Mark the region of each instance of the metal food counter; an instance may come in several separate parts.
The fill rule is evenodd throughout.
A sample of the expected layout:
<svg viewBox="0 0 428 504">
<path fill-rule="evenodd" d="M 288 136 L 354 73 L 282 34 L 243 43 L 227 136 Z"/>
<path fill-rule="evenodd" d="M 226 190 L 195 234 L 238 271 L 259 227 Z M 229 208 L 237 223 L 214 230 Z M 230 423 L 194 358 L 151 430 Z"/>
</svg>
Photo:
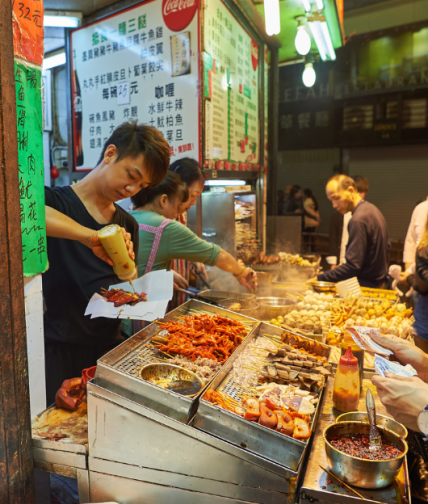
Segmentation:
<svg viewBox="0 0 428 504">
<path fill-rule="evenodd" d="M 299 504 L 308 504 L 313 502 L 335 504 L 351 504 L 359 501 L 368 503 L 401 504 L 410 504 L 411 500 L 408 469 L 406 457 L 398 476 L 393 484 L 383 489 L 371 490 L 356 488 L 359 493 L 365 497 L 364 501 L 344 486 L 340 485 L 336 479 L 325 472 L 320 465 L 329 470 L 325 449 L 323 434 L 324 429 L 335 421 L 343 413 L 333 409 L 333 389 L 334 379 L 330 378 L 326 388 L 318 423 L 313 440 L 310 457 L 307 466 L 303 483 L 299 493 Z M 376 414 L 390 416 L 380 401 L 376 388 L 372 384 L 370 378 L 373 373 L 365 373 L 363 381 L 363 387 L 357 411 L 366 411 L 366 393 L 369 388 L 374 396 L 376 408 Z"/>
</svg>

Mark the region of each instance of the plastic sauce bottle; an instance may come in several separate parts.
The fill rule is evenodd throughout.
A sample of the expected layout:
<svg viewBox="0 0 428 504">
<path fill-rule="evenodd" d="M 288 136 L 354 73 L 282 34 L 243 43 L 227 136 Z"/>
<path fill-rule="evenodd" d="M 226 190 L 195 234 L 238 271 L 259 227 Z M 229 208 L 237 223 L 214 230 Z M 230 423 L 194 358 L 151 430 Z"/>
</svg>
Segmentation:
<svg viewBox="0 0 428 504">
<path fill-rule="evenodd" d="M 136 272 L 135 262 L 130 258 L 120 226 L 116 224 L 112 224 L 105 227 L 99 231 L 98 235 L 100 239 L 101 243 L 114 264 L 113 269 L 117 276 L 122 280 L 129 280 L 133 278 Z"/>
<path fill-rule="evenodd" d="M 349 346 L 350 346 L 353 354 L 358 360 L 360 379 L 360 393 L 362 389 L 363 380 L 364 362 L 364 357 L 365 353 L 364 349 L 362 349 L 355 343 L 350 334 L 346 331 L 340 344 L 341 352 L 342 357 L 346 353 Z"/>
<path fill-rule="evenodd" d="M 360 391 L 360 377 L 357 357 L 353 355 L 350 344 L 345 354 L 340 359 L 335 377 L 333 393 L 333 406 L 340 411 L 345 412 L 357 411 L 358 406 Z"/>
</svg>

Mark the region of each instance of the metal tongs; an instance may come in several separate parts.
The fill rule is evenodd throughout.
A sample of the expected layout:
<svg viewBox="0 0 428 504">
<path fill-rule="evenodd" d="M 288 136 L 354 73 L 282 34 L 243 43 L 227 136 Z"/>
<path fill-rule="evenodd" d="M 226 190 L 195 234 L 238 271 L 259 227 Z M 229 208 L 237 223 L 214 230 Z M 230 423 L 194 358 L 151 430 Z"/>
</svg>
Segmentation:
<svg viewBox="0 0 428 504">
<path fill-rule="evenodd" d="M 380 449 L 382 444 L 382 440 L 376 427 L 376 411 L 374 399 L 372 394 L 370 390 L 367 390 L 366 399 L 366 404 L 369 421 L 370 425 L 369 438 L 369 450 L 374 453 Z"/>
</svg>

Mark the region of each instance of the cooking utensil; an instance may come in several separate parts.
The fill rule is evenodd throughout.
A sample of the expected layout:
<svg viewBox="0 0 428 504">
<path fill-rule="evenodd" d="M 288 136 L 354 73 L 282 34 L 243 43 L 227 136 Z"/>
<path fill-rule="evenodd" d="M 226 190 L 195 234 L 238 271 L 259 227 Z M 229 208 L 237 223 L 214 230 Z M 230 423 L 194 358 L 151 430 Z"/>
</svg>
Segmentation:
<svg viewBox="0 0 428 504">
<path fill-rule="evenodd" d="M 200 295 L 200 293 L 195 294 L 194 292 L 184 289 L 177 287 L 176 288 L 177 292 L 178 291 L 186 294 L 192 298 L 195 298 L 218 307 L 223 307 L 219 303 L 210 298 L 205 297 Z"/>
<path fill-rule="evenodd" d="M 195 396 L 203 388 L 204 384 L 200 377 L 194 373 L 184 368 L 175 365 L 164 363 L 155 363 L 144 366 L 140 371 L 141 378 L 162 388 L 173 391 L 179 394 L 189 397 Z"/>
<path fill-rule="evenodd" d="M 328 474 L 333 477 L 338 481 L 344 486 L 361 498 L 361 499 L 366 500 L 366 498 L 350 486 L 340 479 L 330 471 L 322 466 L 320 464 L 319 467 L 325 471 Z"/>
<path fill-rule="evenodd" d="M 408 451 L 408 446 L 406 442 L 396 434 L 382 427 L 378 427 L 385 440 L 393 442 L 402 453 L 399 457 L 389 460 L 369 460 L 349 455 L 336 449 L 330 444 L 330 440 L 334 437 L 356 433 L 366 434 L 369 435 L 370 431 L 370 425 L 366 423 L 356 422 L 340 422 L 328 426 L 323 433 L 327 458 L 332 472 L 348 484 L 358 487 L 370 489 L 376 489 L 385 487 L 392 483 L 399 472 L 405 457 Z"/>
<path fill-rule="evenodd" d="M 197 269 L 196 265 L 193 263 L 191 263 L 193 272 L 201 281 L 206 288 L 211 289 L 211 287 L 209 283 L 205 278 L 203 274 L 200 273 Z"/>
<path fill-rule="evenodd" d="M 239 293 L 227 291 L 211 290 L 200 291 L 200 295 L 204 296 L 204 297 L 212 299 L 217 302 L 223 301 L 227 300 L 237 302 L 255 300 L 256 297 L 255 294 Z"/>
<path fill-rule="evenodd" d="M 256 300 L 259 305 L 257 313 L 257 318 L 260 320 L 265 320 L 267 321 L 277 317 L 282 316 L 289 312 L 293 310 L 296 304 L 296 300 L 289 299 L 285 298 L 273 297 L 257 297 Z"/>
<path fill-rule="evenodd" d="M 376 414 L 376 425 L 387 429 L 393 432 L 403 439 L 407 439 L 408 432 L 405 426 L 399 423 L 393 419 L 382 415 Z M 355 421 L 364 423 L 369 424 L 368 416 L 366 412 L 355 411 L 342 414 L 336 419 L 336 423 L 344 422 L 349 421 Z"/>
<path fill-rule="evenodd" d="M 370 390 L 368 388 L 366 396 L 366 404 L 367 410 L 370 426 L 369 445 L 369 449 L 372 453 L 380 450 L 382 444 L 382 440 L 376 427 L 376 410 L 374 401 L 373 396 Z"/>
</svg>

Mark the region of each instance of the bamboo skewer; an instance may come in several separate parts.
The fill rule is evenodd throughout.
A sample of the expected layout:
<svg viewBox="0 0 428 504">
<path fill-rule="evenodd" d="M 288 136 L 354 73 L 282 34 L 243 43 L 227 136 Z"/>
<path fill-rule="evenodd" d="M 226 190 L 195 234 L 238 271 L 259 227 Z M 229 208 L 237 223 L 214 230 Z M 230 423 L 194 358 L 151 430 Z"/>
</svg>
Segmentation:
<svg viewBox="0 0 428 504">
<path fill-rule="evenodd" d="M 340 479 L 330 471 L 329 470 L 324 468 L 324 467 L 320 465 L 318 466 L 331 476 L 333 477 L 343 485 L 362 499 L 365 500 L 366 500 L 366 498 L 350 486 L 348 485 Z"/>
</svg>

